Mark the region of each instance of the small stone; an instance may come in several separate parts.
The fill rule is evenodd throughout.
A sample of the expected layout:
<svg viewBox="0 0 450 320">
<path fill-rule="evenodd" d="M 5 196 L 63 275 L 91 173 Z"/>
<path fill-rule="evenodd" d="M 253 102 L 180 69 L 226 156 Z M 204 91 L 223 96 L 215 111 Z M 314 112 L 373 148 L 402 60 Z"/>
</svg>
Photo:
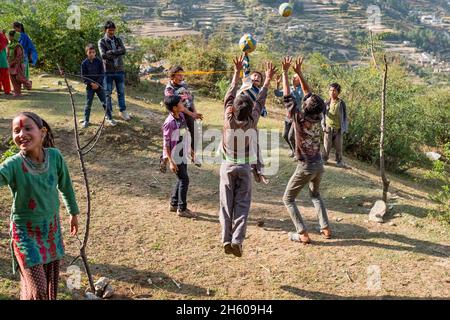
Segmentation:
<svg viewBox="0 0 450 320">
<path fill-rule="evenodd" d="M 147 281 L 149 284 L 149 285 L 153 285 L 153 282 L 150 277 Z"/>
<path fill-rule="evenodd" d="M 402 215 L 401 213 L 397 213 L 393 215 L 394 218 L 398 218 L 403 216 Z"/>
<path fill-rule="evenodd" d="M 98 291 L 103 291 L 109 283 L 110 281 L 109 279 L 105 277 L 101 277 L 98 281 L 94 283 L 95 290 Z"/>
<path fill-rule="evenodd" d="M 208 297 L 209 296 L 212 296 L 213 295 L 213 291 L 208 288 L 207 289 L 206 293 Z"/>
<path fill-rule="evenodd" d="M 105 287 L 103 295 L 103 299 L 106 299 L 112 297 L 114 294 L 114 288 L 109 284 Z"/>
<path fill-rule="evenodd" d="M 87 292 L 86 295 L 86 299 L 89 300 L 99 300 L 102 298 L 100 298 L 94 294 L 90 292 Z"/>
<path fill-rule="evenodd" d="M 381 200 L 377 200 L 379 201 L 376 201 L 369 214 L 369 220 L 372 221 L 380 223 L 383 223 L 383 217 L 386 213 L 387 212 L 387 208 L 385 202 Z"/>
<path fill-rule="evenodd" d="M 395 226 L 393 227 L 397 226 L 394 222 L 390 222 L 389 225 L 390 226 Z"/>
<path fill-rule="evenodd" d="M 337 222 L 339 222 L 343 220 L 343 218 L 339 217 L 338 217 L 334 220 Z"/>
<path fill-rule="evenodd" d="M 265 222 L 263 221 L 265 220 L 261 219 L 257 221 L 257 226 L 259 227 L 263 227 Z"/>
</svg>

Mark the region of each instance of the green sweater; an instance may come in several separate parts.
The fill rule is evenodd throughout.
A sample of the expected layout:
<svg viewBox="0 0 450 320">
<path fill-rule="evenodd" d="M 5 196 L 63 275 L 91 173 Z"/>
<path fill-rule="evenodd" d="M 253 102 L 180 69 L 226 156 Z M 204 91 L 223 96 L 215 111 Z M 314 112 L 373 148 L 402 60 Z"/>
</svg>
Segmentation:
<svg viewBox="0 0 450 320">
<path fill-rule="evenodd" d="M 77 215 L 79 211 L 67 166 L 59 150 L 54 148 L 47 149 L 48 169 L 40 173 L 34 171 L 24 160 L 20 154 L 16 154 L 0 165 L 0 186 L 9 185 L 13 198 L 13 203 L 11 211 L 11 245 L 15 258 L 25 267 L 31 267 L 36 265 L 45 264 L 61 259 L 64 255 L 64 247 L 60 225 L 59 210 L 60 206 L 59 191 L 70 215 Z"/>
</svg>

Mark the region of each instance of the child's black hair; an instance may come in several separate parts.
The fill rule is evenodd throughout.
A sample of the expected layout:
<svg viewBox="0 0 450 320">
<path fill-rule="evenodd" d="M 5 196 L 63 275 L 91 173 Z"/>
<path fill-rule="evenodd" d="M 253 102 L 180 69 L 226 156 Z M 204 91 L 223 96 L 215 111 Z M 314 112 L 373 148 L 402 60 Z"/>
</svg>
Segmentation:
<svg viewBox="0 0 450 320">
<path fill-rule="evenodd" d="M 91 43 L 90 43 L 86 45 L 85 50 L 86 53 L 91 50 L 96 50 L 94 45 Z"/>
<path fill-rule="evenodd" d="M 239 121 L 243 121 L 248 120 L 251 116 L 252 111 L 254 104 L 254 102 L 249 95 L 245 94 L 240 94 L 235 98 L 234 102 L 235 114 L 237 118 Z"/>
<path fill-rule="evenodd" d="M 323 99 L 319 96 L 315 94 L 308 94 L 308 95 L 304 97 L 303 108 L 305 115 L 317 115 L 323 113 L 326 107 L 326 105 Z"/>
<path fill-rule="evenodd" d="M 8 34 L 10 37 L 14 37 L 16 33 L 16 31 L 14 30 L 10 30 Z"/>
<path fill-rule="evenodd" d="M 113 22 L 110 20 L 109 20 L 105 23 L 104 28 L 105 30 L 110 29 L 116 29 L 116 27 L 114 23 L 115 22 Z"/>
<path fill-rule="evenodd" d="M 33 122 L 37 125 L 39 129 L 45 128 L 46 134 L 43 143 L 43 147 L 46 148 L 51 148 L 55 147 L 54 135 L 50 127 L 46 121 L 36 114 L 32 112 L 22 112 L 18 114 L 18 116 L 22 115 L 27 117 L 33 120 Z"/>
<path fill-rule="evenodd" d="M 337 89 L 335 90 L 339 93 L 341 93 L 341 86 L 337 83 L 332 83 L 328 86 L 331 88 Z"/>
<path fill-rule="evenodd" d="M 181 100 L 181 97 L 178 95 L 171 95 L 173 96 L 168 96 L 164 98 L 164 103 L 166 107 L 166 108 L 169 112 L 173 112 L 173 108 L 176 107 Z"/>
<path fill-rule="evenodd" d="M 184 70 L 181 66 L 177 65 L 178 66 L 174 66 L 170 68 L 168 72 L 170 80 L 171 79 L 173 79 L 177 73 L 182 72 L 184 72 Z"/>
<path fill-rule="evenodd" d="M 14 22 L 13 25 L 14 28 L 19 28 L 21 33 L 24 33 L 25 32 L 24 25 L 22 23 L 18 22 Z"/>
</svg>

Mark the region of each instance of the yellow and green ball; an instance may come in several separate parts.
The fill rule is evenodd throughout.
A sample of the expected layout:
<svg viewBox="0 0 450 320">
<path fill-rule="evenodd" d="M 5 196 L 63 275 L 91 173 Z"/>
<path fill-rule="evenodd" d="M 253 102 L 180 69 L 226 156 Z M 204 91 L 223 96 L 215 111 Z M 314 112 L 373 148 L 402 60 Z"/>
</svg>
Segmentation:
<svg viewBox="0 0 450 320">
<path fill-rule="evenodd" d="M 284 17 L 288 17 L 292 15 L 293 11 L 293 8 L 291 4 L 289 3 L 284 3 L 280 5 L 279 10 L 279 14 Z"/>
<path fill-rule="evenodd" d="M 257 42 L 251 34 L 246 34 L 240 39 L 239 44 L 241 50 L 246 53 L 250 53 L 254 51 L 256 48 Z"/>
</svg>

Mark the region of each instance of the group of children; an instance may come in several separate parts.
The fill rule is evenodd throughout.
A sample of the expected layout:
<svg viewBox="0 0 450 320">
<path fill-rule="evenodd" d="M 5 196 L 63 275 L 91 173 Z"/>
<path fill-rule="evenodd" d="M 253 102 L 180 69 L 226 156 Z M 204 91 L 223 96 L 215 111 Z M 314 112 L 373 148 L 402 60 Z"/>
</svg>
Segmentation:
<svg viewBox="0 0 450 320">
<path fill-rule="evenodd" d="M 342 138 L 347 128 L 346 104 L 339 97 L 341 89 L 338 83 L 330 84 L 330 99 L 326 102 L 318 95 L 312 92 L 302 73 L 303 58 L 296 60 L 294 64 L 291 57 L 285 57 L 282 63 L 282 75 L 277 77 L 277 87 L 274 92 L 276 97 L 282 97 L 286 110 L 286 115 L 283 135 L 291 150 L 291 156 L 299 163 L 287 186 L 283 200 L 297 231 L 288 235 L 291 240 L 306 243 L 312 242 L 295 201 L 301 190 L 308 184 L 312 201 L 318 216 L 321 233 L 327 240 L 332 237 L 327 212 L 319 191 L 321 181 L 331 148 L 335 145 L 337 167 L 346 167 L 342 160 Z M 238 81 L 245 65 L 245 55 L 234 59 L 234 73 L 230 87 L 225 97 L 224 112 L 224 120 L 220 150 L 223 157 L 220 173 L 220 202 L 219 217 L 222 228 L 222 241 L 225 253 L 241 257 L 243 250 L 242 246 L 245 236 L 250 207 L 252 186 L 251 177 L 253 171 L 256 180 L 261 171 L 262 160 L 260 156 L 257 131 L 259 118 L 268 114 L 265 106 L 269 85 L 277 70 L 270 61 L 267 65 L 265 79 L 260 72 L 253 72 L 250 76 L 252 86 L 245 83 L 240 87 Z M 198 115 L 193 107 L 193 98 L 184 81 L 183 70 L 180 66 L 170 70 L 170 81 L 166 88 L 165 105 L 170 113 L 163 126 L 164 151 L 161 162 L 164 169 L 168 160 L 171 170 L 178 176 L 170 202 L 170 210 L 183 217 L 196 217 L 187 207 L 187 193 L 189 182 L 187 170 L 186 146 L 185 139 L 194 136 L 193 129 L 189 129 L 190 134 L 186 134 L 187 123 L 186 118 L 195 119 Z M 288 73 L 292 65 L 295 73 L 290 87 Z M 324 132 L 324 152 L 321 154 L 321 136 Z M 280 91 L 280 82 L 284 87 Z"/>
<path fill-rule="evenodd" d="M 22 86 L 28 90 L 31 90 L 32 86 L 32 81 L 29 80 L 29 67 L 30 63 L 34 65 L 37 61 L 37 53 L 34 44 L 25 32 L 24 26 L 19 22 L 14 22 L 12 31 L 0 30 L 0 90 L 3 90 L 5 95 L 12 95 L 11 90 L 11 82 L 14 90 L 13 97 L 20 97 L 22 94 Z"/>
<path fill-rule="evenodd" d="M 11 250 L 13 257 L 13 271 L 19 270 L 21 278 L 21 299 L 56 299 L 60 264 L 64 251 L 59 212 L 59 192 L 69 214 L 70 233 L 77 235 L 79 210 L 67 166 L 59 150 L 55 148 L 53 135 L 49 125 L 35 113 L 22 112 L 12 120 L 12 137 L 20 151 L 0 165 L 0 186 L 9 186 L 14 199 L 11 212 Z M 258 74 L 252 78 L 257 91 L 249 88 L 242 90 L 239 81 L 244 65 L 244 56 L 234 58 L 234 75 L 224 100 L 223 130 L 220 151 L 223 160 L 220 169 L 219 189 L 220 193 L 219 216 L 222 232 L 221 237 L 224 253 L 242 257 L 252 194 L 252 165 L 259 163 L 259 148 L 257 134 L 259 118 L 268 112 L 264 110 L 270 84 L 277 72 L 272 62 L 267 62 L 264 76 Z M 301 190 L 308 184 L 311 198 L 317 213 L 322 235 L 329 240 L 331 233 L 326 210 L 319 191 L 329 144 L 323 157 L 320 151 L 320 134 L 325 131 L 327 144 L 340 132 L 344 132 L 347 124 L 345 106 L 338 98 L 340 87 L 335 84 L 330 86 L 330 101 L 326 102 L 311 90 L 302 73 L 303 58 L 293 61 L 290 56 L 282 60 L 282 77 L 277 79 L 277 96 L 281 80 L 283 101 L 286 108 L 285 131 L 287 138 L 291 129 L 295 140 L 290 145 L 299 164 L 287 185 L 283 200 L 297 231 L 289 235 L 291 240 L 306 243 L 311 242 L 304 222 L 295 201 Z M 193 96 L 184 80 L 184 71 L 180 66 L 170 69 L 170 81 L 165 90 L 164 102 L 169 114 L 163 125 L 163 145 L 162 164 L 169 164 L 170 170 L 178 176 L 170 198 L 169 210 L 176 213 L 181 217 L 193 218 L 197 215 L 189 209 L 187 195 L 189 186 L 188 155 L 193 163 L 198 163 L 195 149 L 197 142 L 195 120 L 204 118 L 196 109 Z M 101 86 L 104 63 L 95 57 L 95 48 L 91 44 L 86 48 L 87 58 L 82 65 L 82 73 L 86 80 L 88 96 L 88 107 L 84 121 L 89 122 L 89 109 L 94 93 L 100 98 L 106 111 L 106 118 L 111 121 L 111 110 L 105 102 L 105 93 Z M 112 64 L 120 69 L 120 64 L 117 60 L 121 43 L 115 39 L 113 52 L 102 53 L 102 58 L 112 59 Z M 289 84 L 288 73 L 292 65 L 296 74 L 293 80 L 293 89 Z"/>
</svg>

